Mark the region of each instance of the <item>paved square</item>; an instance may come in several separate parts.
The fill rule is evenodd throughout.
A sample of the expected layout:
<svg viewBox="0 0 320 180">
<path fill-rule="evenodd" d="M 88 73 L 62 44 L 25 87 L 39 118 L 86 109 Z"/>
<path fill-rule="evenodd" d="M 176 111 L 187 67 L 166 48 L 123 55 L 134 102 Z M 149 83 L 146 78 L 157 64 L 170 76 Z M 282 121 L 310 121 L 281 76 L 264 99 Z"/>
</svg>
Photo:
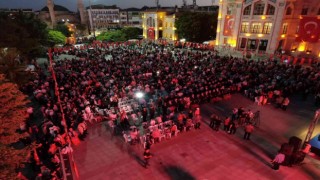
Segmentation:
<svg viewBox="0 0 320 180">
<path fill-rule="evenodd" d="M 222 179 L 226 180 L 231 179 L 295 179 L 303 180 L 306 179 L 319 179 L 320 175 L 320 161 L 307 156 L 303 165 L 290 167 L 281 166 L 279 171 L 274 171 L 270 166 L 270 161 L 274 156 L 282 143 L 287 142 L 290 136 L 297 136 L 304 140 L 308 126 L 312 119 L 316 108 L 312 106 L 312 101 L 305 101 L 301 102 L 298 97 L 293 98 L 289 106 L 287 111 L 276 109 L 271 105 L 259 106 L 241 95 L 236 93 L 230 100 L 226 100 L 211 104 L 206 104 L 201 106 L 201 112 L 203 119 L 201 129 L 183 133 L 169 140 L 165 140 L 151 147 L 151 152 L 153 156 L 150 161 L 151 166 L 147 169 L 142 166 L 143 162 L 143 148 L 139 145 L 126 145 L 122 137 L 112 137 L 103 124 L 97 124 L 90 128 L 88 137 L 78 147 L 74 147 L 74 155 L 77 168 L 81 179 L 86 180 L 128 179 L 137 180 L 150 179 L 154 180 L 169 179 L 197 179 L 201 180 Z M 241 106 L 252 111 L 260 110 L 261 114 L 261 123 L 260 128 L 256 128 L 252 135 L 251 141 L 246 141 L 242 139 L 244 131 L 239 127 L 235 135 L 230 135 L 221 130 L 217 133 L 209 128 L 209 117 L 213 112 L 223 117 L 231 114 L 232 108 Z M 320 132 L 319 125 L 315 130 L 314 135 Z"/>
</svg>

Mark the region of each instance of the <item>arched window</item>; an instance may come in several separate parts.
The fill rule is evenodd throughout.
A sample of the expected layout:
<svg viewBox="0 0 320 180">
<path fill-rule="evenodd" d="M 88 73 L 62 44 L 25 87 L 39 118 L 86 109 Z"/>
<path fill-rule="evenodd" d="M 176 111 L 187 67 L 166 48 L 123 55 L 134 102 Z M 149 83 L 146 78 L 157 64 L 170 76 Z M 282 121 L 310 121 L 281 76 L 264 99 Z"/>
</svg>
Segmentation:
<svg viewBox="0 0 320 180">
<path fill-rule="evenodd" d="M 251 13 L 251 5 L 250 5 L 246 7 L 245 6 L 243 13 L 243 15 L 250 15 Z"/>
<path fill-rule="evenodd" d="M 292 11 L 292 8 L 290 7 L 288 7 L 286 11 L 286 15 L 291 15 Z"/>
<path fill-rule="evenodd" d="M 264 10 L 265 6 L 264 2 L 258 2 L 254 4 L 254 8 L 253 15 L 263 15 Z"/>
<path fill-rule="evenodd" d="M 266 15 L 274 15 L 275 11 L 275 7 L 269 4 L 268 3 Z"/>
</svg>

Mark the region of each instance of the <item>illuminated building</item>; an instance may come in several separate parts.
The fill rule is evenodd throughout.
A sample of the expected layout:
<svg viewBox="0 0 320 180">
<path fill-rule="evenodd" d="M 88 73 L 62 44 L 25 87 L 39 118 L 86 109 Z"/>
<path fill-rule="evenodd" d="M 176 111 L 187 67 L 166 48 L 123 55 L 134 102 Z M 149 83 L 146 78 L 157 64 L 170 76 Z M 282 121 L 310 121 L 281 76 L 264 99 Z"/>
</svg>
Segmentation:
<svg viewBox="0 0 320 180">
<path fill-rule="evenodd" d="M 217 32 L 216 45 L 228 45 L 236 49 L 258 52 L 274 53 L 277 48 L 278 42 L 277 38 L 281 28 L 283 15 L 285 10 L 285 0 L 219 0 L 219 6 L 218 23 Z"/>
<path fill-rule="evenodd" d="M 149 9 L 151 10 L 147 10 L 143 13 L 142 20 L 143 18 L 142 24 L 143 30 L 143 34 L 144 38 L 152 40 L 156 40 L 160 38 L 170 40 L 175 40 L 177 36 L 176 31 L 174 25 L 175 21 L 175 17 L 174 13 L 171 13 L 165 10 L 155 10 Z"/>
<path fill-rule="evenodd" d="M 320 54 L 320 44 L 319 40 L 320 34 L 320 0 L 287 0 L 281 30 L 278 37 L 278 50 L 286 52 L 293 52 L 293 54 L 297 54 L 303 52 L 307 54 L 313 54 L 319 56 Z"/>
</svg>

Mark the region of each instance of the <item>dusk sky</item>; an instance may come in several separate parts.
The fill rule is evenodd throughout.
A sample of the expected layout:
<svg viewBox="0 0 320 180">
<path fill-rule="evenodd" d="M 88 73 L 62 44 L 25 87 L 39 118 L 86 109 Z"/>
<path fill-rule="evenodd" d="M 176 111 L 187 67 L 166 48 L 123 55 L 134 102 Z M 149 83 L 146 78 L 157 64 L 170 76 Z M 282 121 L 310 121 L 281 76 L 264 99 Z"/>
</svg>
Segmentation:
<svg viewBox="0 0 320 180">
<path fill-rule="evenodd" d="M 39 10 L 45 6 L 47 1 L 45 0 L 0 0 L 0 8 L 31 8 L 34 10 Z M 93 4 L 116 5 L 121 8 L 124 8 L 135 7 L 139 8 L 146 5 L 147 6 L 155 6 L 155 0 L 91 0 L 92 4 Z M 77 0 L 54 0 L 54 3 L 60 5 L 64 6 L 69 9 L 69 10 L 76 11 L 76 8 Z M 161 6 L 172 6 L 176 5 L 181 6 L 183 1 L 184 0 L 159 0 Z M 216 1 L 217 3 L 217 0 L 197 0 L 197 4 L 201 6 L 204 5 L 212 5 L 212 3 Z M 83 1 L 86 7 L 89 3 L 89 0 L 83 0 Z M 192 0 L 187 0 L 187 4 L 192 4 Z"/>
</svg>

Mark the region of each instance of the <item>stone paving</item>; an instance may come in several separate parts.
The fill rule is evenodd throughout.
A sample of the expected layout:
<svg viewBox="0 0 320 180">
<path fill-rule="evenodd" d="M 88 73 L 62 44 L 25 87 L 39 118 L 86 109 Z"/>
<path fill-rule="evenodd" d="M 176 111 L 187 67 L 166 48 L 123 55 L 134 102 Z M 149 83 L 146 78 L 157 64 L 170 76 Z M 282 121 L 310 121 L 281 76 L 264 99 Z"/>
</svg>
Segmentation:
<svg viewBox="0 0 320 180">
<path fill-rule="evenodd" d="M 103 124 L 96 124 L 89 129 L 89 135 L 78 147 L 74 147 L 74 156 L 78 171 L 81 179 L 89 180 L 126 179 L 139 180 L 150 179 L 154 180 L 169 179 L 197 179 L 201 180 L 222 179 L 226 180 L 231 179 L 297 179 L 301 180 L 308 179 L 319 179 L 320 175 L 320 161 L 308 156 L 300 166 L 287 167 L 281 166 L 279 171 L 275 171 L 271 168 L 270 161 L 274 156 L 282 143 L 287 142 L 289 137 L 294 136 L 298 136 L 304 140 L 308 126 L 313 116 L 316 109 L 309 101 L 301 102 L 298 97 L 293 99 L 290 104 L 287 111 L 276 109 L 271 105 L 262 106 L 258 106 L 251 101 L 239 94 L 235 94 L 230 100 L 221 101 L 214 104 L 201 105 L 201 112 L 203 116 L 203 122 L 200 130 L 193 130 L 190 132 L 185 132 L 169 140 L 165 140 L 158 144 L 153 145 L 151 149 L 153 156 L 150 162 L 151 166 L 147 169 L 143 167 L 143 148 L 139 145 L 126 145 L 121 137 L 113 137 Z M 229 135 L 221 130 L 218 132 L 212 131 L 208 126 L 210 113 L 216 113 L 222 116 L 229 116 L 233 107 L 241 107 L 255 111 L 260 109 L 261 115 L 261 125 L 253 133 L 250 141 L 242 140 L 243 131 L 240 127 L 235 135 Z M 314 135 L 320 132 L 319 126 L 317 126 Z"/>
</svg>

